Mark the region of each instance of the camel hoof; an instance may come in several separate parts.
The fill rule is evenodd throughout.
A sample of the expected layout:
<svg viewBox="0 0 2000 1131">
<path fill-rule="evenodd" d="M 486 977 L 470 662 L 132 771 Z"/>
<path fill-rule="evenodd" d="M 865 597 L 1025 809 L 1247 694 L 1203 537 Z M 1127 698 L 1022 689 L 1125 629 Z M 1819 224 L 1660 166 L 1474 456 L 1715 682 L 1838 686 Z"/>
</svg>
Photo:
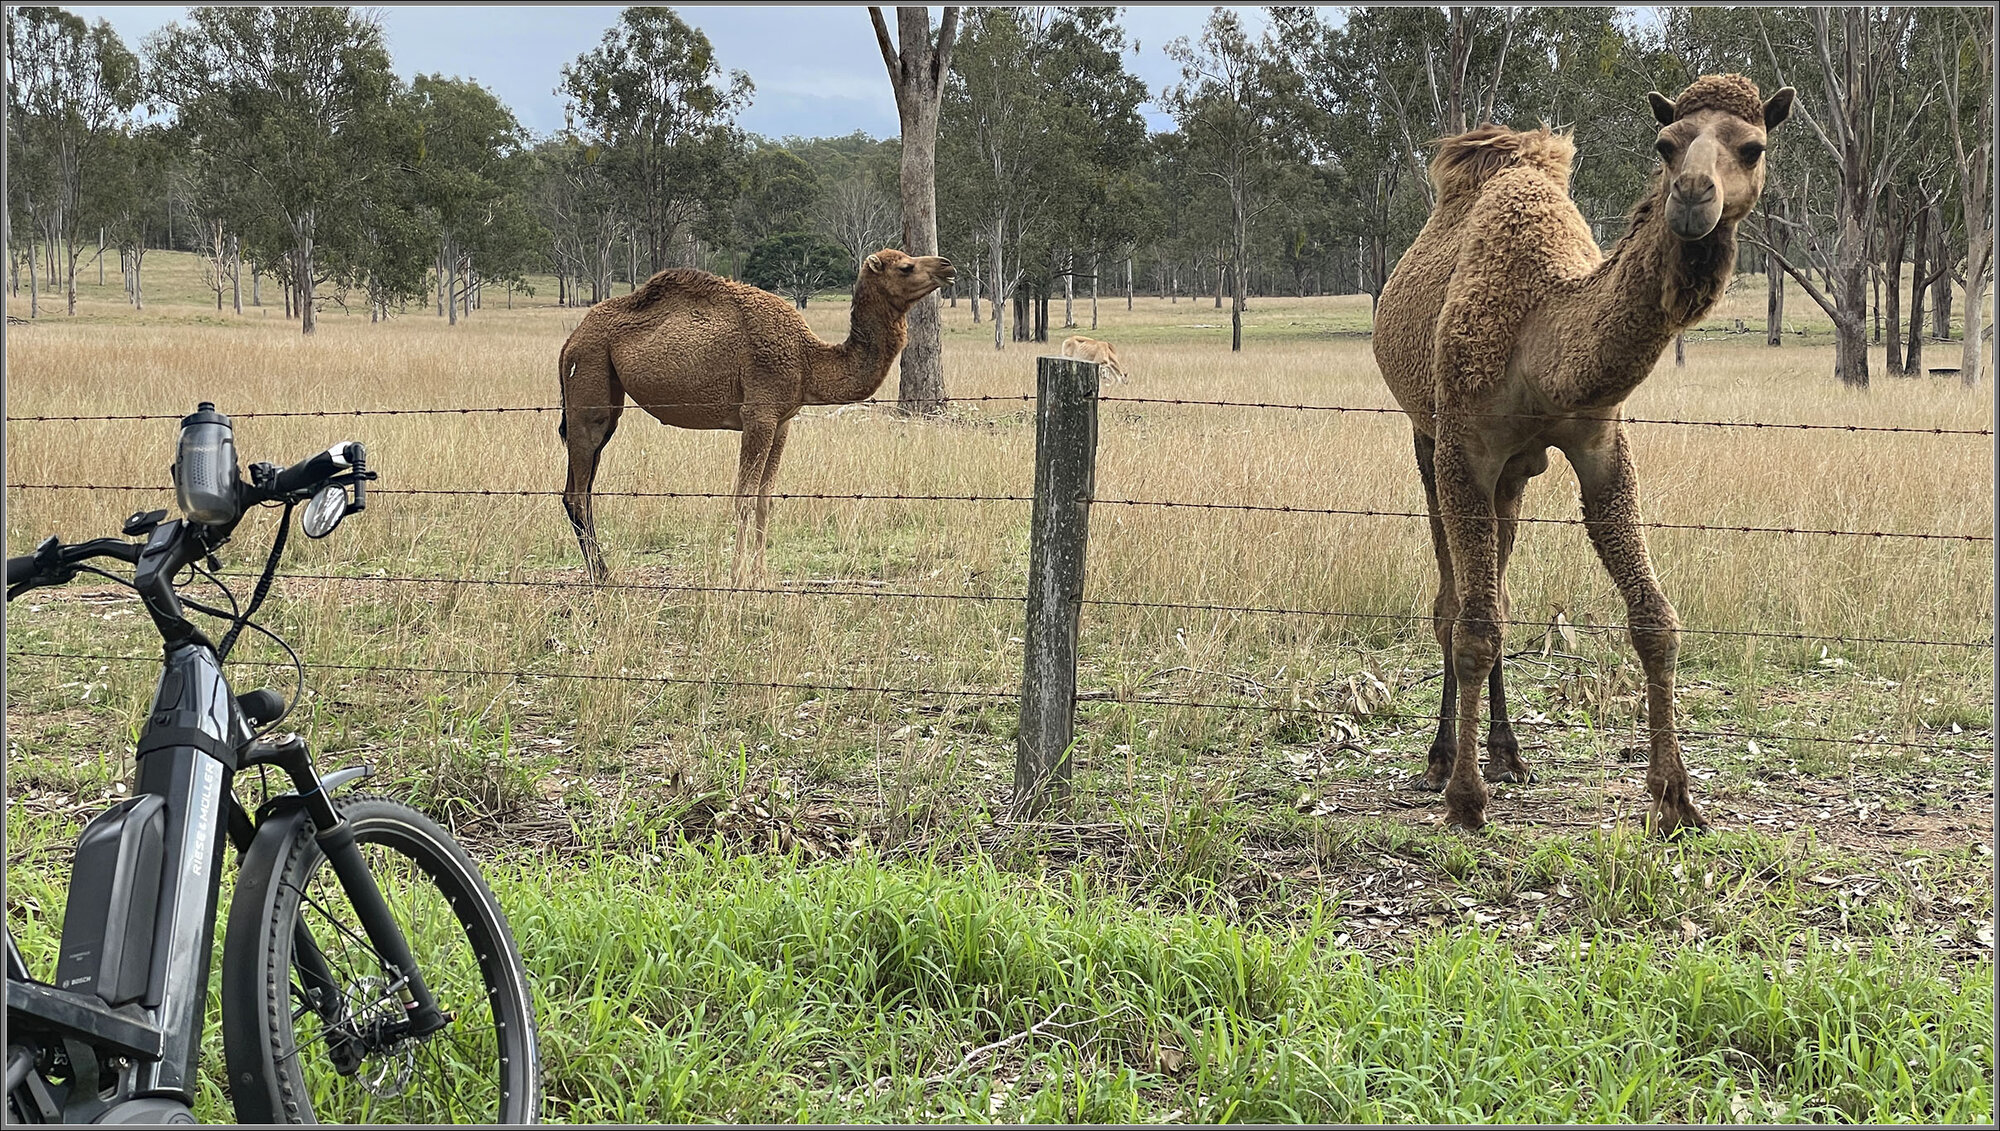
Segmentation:
<svg viewBox="0 0 2000 1131">
<path fill-rule="evenodd" d="M 1499 769 L 1489 766 L 1483 773 L 1484 780 L 1489 783 L 1519 784 L 1523 785 L 1532 784 L 1537 780 L 1535 775 L 1524 766 L 1517 766 L 1511 769 Z"/>
<path fill-rule="evenodd" d="M 1696 836 L 1709 832 L 1709 824 L 1690 802 L 1670 808 L 1656 804 L 1649 813 L 1647 821 L 1648 830 L 1666 840 L 1673 840 L 1683 836 Z"/>
<path fill-rule="evenodd" d="M 1407 781 L 1405 788 L 1414 791 L 1437 793 L 1442 791 L 1445 785 L 1444 781 L 1433 782 L 1425 773 L 1414 776 Z"/>
<path fill-rule="evenodd" d="M 1446 821 L 1446 828 L 1450 831 L 1464 835 L 1482 835 L 1488 825 L 1483 813 L 1469 813 L 1461 815 L 1456 814 L 1448 815 Z"/>
</svg>

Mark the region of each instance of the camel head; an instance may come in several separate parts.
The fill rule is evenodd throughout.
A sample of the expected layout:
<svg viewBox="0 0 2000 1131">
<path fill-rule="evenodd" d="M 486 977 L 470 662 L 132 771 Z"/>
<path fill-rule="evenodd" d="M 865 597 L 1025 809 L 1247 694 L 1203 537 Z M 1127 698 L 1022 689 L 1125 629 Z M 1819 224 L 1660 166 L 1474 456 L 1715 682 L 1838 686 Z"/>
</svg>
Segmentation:
<svg viewBox="0 0 2000 1131">
<path fill-rule="evenodd" d="M 935 256 L 913 257 L 894 249 L 884 249 L 866 257 L 858 276 L 855 293 L 872 292 L 885 298 L 898 310 L 907 310 L 921 299 L 951 282 L 955 276 L 955 269 L 948 259 Z"/>
<path fill-rule="evenodd" d="M 1789 116 L 1795 91 L 1789 85 L 1763 101 L 1755 84 L 1742 75 L 1703 75 L 1672 101 L 1656 91 L 1647 96 L 1661 127 L 1656 147 L 1663 161 L 1662 175 L 1666 183 L 1666 219 L 1669 229 L 1683 241 L 1699 240 L 1711 233 L 1720 222 L 1738 223 L 1753 209 L 1765 183 L 1764 151 L 1768 132 Z"/>
</svg>

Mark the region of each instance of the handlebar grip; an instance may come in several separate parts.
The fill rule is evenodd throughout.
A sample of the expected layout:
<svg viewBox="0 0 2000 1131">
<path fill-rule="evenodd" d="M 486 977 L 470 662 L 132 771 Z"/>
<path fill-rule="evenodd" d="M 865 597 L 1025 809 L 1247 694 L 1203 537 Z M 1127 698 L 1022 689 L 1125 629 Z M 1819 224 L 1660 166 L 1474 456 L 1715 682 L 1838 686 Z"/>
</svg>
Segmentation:
<svg viewBox="0 0 2000 1131">
<path fill-rule="evenodd" d="M 279 472 L 274 481 L 274 488 L 282 496 L 312 487 L 351 466 L 350 442 L 342 442 L 297 463 Z"/>
<path fill-rule="evenodd" d="M 36 573 L 35 558 L 31 555 L 8 558 L 7 565 L 6 583 L 9 587 L 32 579 Z"/>
</svg>

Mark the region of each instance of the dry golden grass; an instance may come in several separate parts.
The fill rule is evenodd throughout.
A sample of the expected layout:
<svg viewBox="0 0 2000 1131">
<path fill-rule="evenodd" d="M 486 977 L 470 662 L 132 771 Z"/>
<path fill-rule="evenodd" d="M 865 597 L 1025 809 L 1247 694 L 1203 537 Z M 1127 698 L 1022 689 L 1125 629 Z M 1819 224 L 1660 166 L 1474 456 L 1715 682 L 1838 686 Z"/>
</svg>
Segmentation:
<svg viewBox="0 0 2000 1131">
<path fill-rule="evenodd" d="M 242 458 L 288 461 L 342 437 L 366 441 L 384 493 L 329 541 L 294 545 L 294 572 L 555 580 L 552 587 L 335 586 L 324 601 L 274 601 L 307 654 L 320 660 L 845 683 L 1008 689 L 1018 684 L 1019 603 L 768 597 L 584 588 L 575 543 L 556 497 L 393 495 L 394 488 L 559 491 L 564 458 L 551 413 L 239 420 Z M 8 415 L 185 412 L 205 398 L 226 412 L 556 404 L 555 351 L 581 311 L 494 301 L 456 328 L 420 312 L 383 324 L 329 315 L 311 340 L 277 317 L 218 315 L 195 300 L 153 303 L 142 318 L 89 287 L 74 324 L 57 314 L 8 334 Z M 1762 645 L 1763 655 L 1801 655 L 1841 636 L 1985 639 L 1991 620 L 1992 543 L 1654 530 L 1654 563 L 1690 631 L 1683 656 L 1735 666 L 1756 660 L 1756 647 L 1702 629 L 1799 632 L 1809 645 Z M 1992 446 L 1984 438 L 1632 426 L 1649 521 L 1992 534 Z M 1422 520 L 1100 505 L 1095 511 L 1088 586 L 1095 598 L 1293 608 L 1416 618 L 1427 613 L 1436 575 Z M 1105 403 L 1101 423 L 1099 497 L 1422 511 L 1407 424 L 1400 416 Z M 1365 338 L 1366 298 L 1256 300 L 1240 355 L 1227 350 L 1227 310 L 1141 297 L 1128 313 L 1122 299 L 1076 304 L 1081 328 L 1116 343 L 1135 378 L 1107 395 L 1387 406 Z M 1027 503 L 779 501 L 771 527 L 771 583 L 840 577 L 914 590 L 1016 598 L 1023 588 Z M 1865 395 L 1836 387 L 1826 345 L 1764 349 L 1759 336 L 1696 338 L 1685 370 L 1667 360 L 1627 406 L 1628 416 L 1984 428 L 1994 412 L 1990 387 L 1967 391 L 1951 380 L 1881 380 Z M 788 448 L 779 492 L 1021 496 L 1032 488 L 1032 407 L 967 401 L 947 423 L 905 423 L 882 411 L 807 410 Z M 1311 683 L 1425 654 L 1429 629 L 1418 620 L 1300 617 L 1092 608 L 1083 633 L 1094 680 L 1125 686 L 1167 666 L 1249 673 L 1267 683 Z M 727 586 L 732 505 L 725 499 L 612 498 L 599 501 L 600 535 L 620 581 Z M 9 483 L 165 484 L 175 434 L 172 422 L 8 423 Z M 1544 623 L 1558 604 L 1577 622 L 1622 622 L 1624 609 L 1577 526 L 1527 525 L 1509 575 L 1516 619 Z M 737 435 L 673 431 L 632 410 L 605 452 L 600 491 L 725 491 L 732 481 Z M 17 554 L 51 531 L 72 539 L 107 532 L 135 508 L 168 504 L 167 494 L 8 491 L 7 544 Z M 636 707 L 622 687 L 557 693 L 557 710 L 614 748 L 634 744 L 634 715 L 685 736 L 708 726 L 705 692 L 670 687 Z M 962 398 L 1030 393 L 1041 345 L 1010 342 L 999 352 L 963 302 L 947 310 L 947 388 Z M 1861 648 L 1900 680 L 1940 668 L 1960 693 L 1990 670 L 1990 652 Z M 1575 484 L 1559 457 L 1527 494 L 1526 516 L 1574 518 Z M 1744 280 L 1712 325 L 1761 308 L 1761 280 Z M 807 317 L 824 338 L 845 332 L 845 306 L 820 300 Z M 269 523 L 243 532 L 232 570 L 255 568 Z M 797 696 L 749 699 L 773 722 Z"/>
</svg>

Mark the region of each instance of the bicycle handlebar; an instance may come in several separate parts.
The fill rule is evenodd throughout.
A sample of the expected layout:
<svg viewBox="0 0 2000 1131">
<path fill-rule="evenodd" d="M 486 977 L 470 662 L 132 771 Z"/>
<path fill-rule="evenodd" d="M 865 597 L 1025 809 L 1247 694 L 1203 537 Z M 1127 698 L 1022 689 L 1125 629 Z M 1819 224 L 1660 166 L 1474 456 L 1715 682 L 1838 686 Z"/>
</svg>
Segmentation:
<svg viewBox="0 0 2000 1131">
<path fill-rule="evenodd" d="M 362 462 L 362 447 L 358 442 L 346 441 L 334 445 L 278 472 L 272 480 L 271 489 L 278 498 L 298 494 L 310 495 L 328 480 Z"/>
</svg>

